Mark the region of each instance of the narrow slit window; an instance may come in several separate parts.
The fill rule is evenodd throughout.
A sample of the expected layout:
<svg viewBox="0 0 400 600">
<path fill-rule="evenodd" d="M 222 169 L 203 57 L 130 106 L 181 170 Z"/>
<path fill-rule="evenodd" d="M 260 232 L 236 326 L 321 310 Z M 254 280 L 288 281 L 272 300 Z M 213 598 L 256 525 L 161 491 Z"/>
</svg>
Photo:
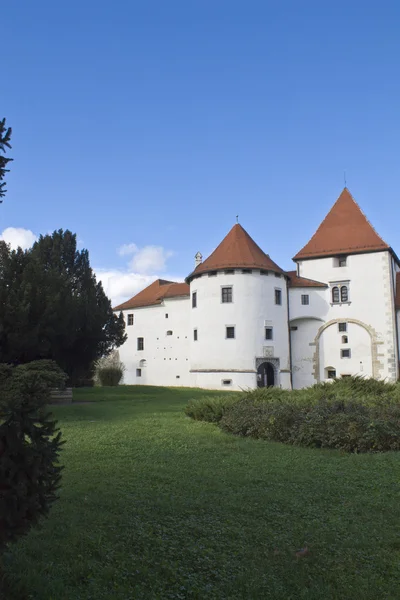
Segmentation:
<svg viewBox="0 0 400 600">
<path fill-rule="evenodd" d="M 193 331 L 193 337 L 194 341 L 198 341 L 198 331 L 199 330 L 195 329 Z"/>
<path fill-rule="evenodd" d="M 282 305 L 282 290 L 280 289 L 275 289 L 275 304 L 278 305 Z"/>
<path fill-rule="evenodd" d="M 197 292 L 193 292 L 192 295 L 192 308 L 196 308 L 197 306 Z"/>
<path fill-rule="evenodd" d="M 340 292 L 341 290 L 341 302 L 348 302 L 348 287 L 346 286 L 342 286 Z"/>
</svg>

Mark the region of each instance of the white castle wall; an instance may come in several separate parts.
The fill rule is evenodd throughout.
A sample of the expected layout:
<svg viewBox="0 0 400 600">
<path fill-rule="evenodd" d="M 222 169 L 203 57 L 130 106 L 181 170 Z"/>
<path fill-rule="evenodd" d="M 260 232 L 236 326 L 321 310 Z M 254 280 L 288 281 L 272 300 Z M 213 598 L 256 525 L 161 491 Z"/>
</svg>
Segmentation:
<svg viewBox="0 0 400 600">
<path fill-rule="evenodd" d="M 134 314 L 134 325 L 125 327 L 129 338 L 119 350 L 120 358 L 126 367 L 124 383 L 129 384 L 140 384 L 170 386 L 192 386 L 192 378 L 190 374 L 189 337 L 189 298 L 167 298 L 162 305 L 123 310 L 126 323 L 128 314 Z M 137 337 L 144 337 L 144 351 L 137 351 Z M 137 376 L 135 371 L 141 367 L 141 377 Z M 142 366 L 141 361 L 146 360 L 146 365 Z M 172 331 L 172 335 L 167 335 L 167 331 Z"/>
<path fill-rule="evenodd" d="M 190 284 L 191 294 L 197 292 L 197 308 L 190 308 L 190 351 L 192 372 L 196 373 L 197 386 L 217 389 L 221 388 L 221 379 L 232 379 L 232 389 L 256 386 L 256 357 L 263 357 L 266 347 L 270 348 L 271 357 L 279 358 L 280 367 L 276 384 L 290 388 L 288 331 L 287 320 L 287 294 L 286 281 L 283 276 L 277 277 L 272 273 L 262 276 L 258 270 L 244 275 L 240 269 L 236 269 L 234 274 L 227 274 L 223 271 L 214 276 L 206 274 L 194 279 Z M 222 303 L 220 289 L 225 286 L 233 286 L 233 303 Z M 274 339 L 270 341 L 265 339 L 265 326 L 273 326 Z M 235 339 L 226 339 L 226 326 L 235 326 Z M 282 305 L 275 305 L 275 288 L 282 289 Z M 193 330 L 197 330 L 198 341 L 194 341 Z"/>
<path fill-rule="evenodd" d="M 398 378 L 398 349 L 395 322 L 392 259 L 389 251 L 347 256 L 347 267 L 335 267 L 333 257 L 299 261 L 299 272 L 301 276 L 329 283 L 348 281 L 349 291 L 349 303 L 332 304 L 330 295 L 327 302 L 326 313 L 323 317 L 326 322 L 352 319 L 364 325 L 371 333 L 375 341 L 375 351 L 371 348 L 371 356 L 367 359 L 365 347 L 366 340 L 364 327 L 351 327 L 348 344 L 355 358 L 351 363 L 347 363 L 348 359 L 341 359 L 339 338 L 327 331 L 323 338 L 318 370 L 320 378 L 326 366 L 336 366 L 338 374 L 344 369 L 355 368 L 357 359 L 363 356 L 366 363 L 371 360 L 374 376 L 392 381 Z M 328 337 L 333 345 L 328 351 L 325 341 Z"/>
</svg>

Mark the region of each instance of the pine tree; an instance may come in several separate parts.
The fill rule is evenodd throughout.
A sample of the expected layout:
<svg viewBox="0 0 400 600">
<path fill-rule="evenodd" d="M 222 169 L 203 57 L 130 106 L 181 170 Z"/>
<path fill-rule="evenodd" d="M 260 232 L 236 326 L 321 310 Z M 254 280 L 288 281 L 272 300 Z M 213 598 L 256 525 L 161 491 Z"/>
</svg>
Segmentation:
<svg viewBox="0 0 400 600">
<path fill-rule="evenodd" d="M 0 122 L 0 152 L 5 154 L 7 149 L 11 149 L 10 141 L 11 139 L 12 129 L 6 127 L 6 121 L 4 117 Z M 10 171 L 6 167 L 9 162 L 14 160 L 10 158 L 6 158 L 0 154 L 0 203 L 2 203 L 2 199 L 5 195 L 6 191 L 5 187 L 6 183 L 1 181 L 5 178 L 5 174 Z"/>
</svg>

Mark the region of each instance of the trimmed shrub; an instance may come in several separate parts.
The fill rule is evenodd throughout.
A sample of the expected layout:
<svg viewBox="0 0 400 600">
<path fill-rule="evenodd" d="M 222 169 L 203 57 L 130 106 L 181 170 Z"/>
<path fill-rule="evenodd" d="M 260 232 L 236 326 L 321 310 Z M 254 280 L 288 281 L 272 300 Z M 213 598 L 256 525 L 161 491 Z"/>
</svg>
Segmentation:
<svg viewBox="0 0 400 600">
<path fill-rule="evenodd" d="M 194 399 L 190 400 L 185 408 L 186 415 L 196 420 L 217 423 L 220 421 L 226 410 L 226 409 L 240 400 L 240 394 L 225 394 L 220 396 L 205 396 L 198 399 Z"/>
<path fill-rule="evenodd" d="M 37 361 L 13 368 L 2 365 L 0 369 L 0 554 L 8 544 L 29 531 L 31 527 L 37 524 L 41 517 L 47 515 L 52 504 L 57 498 L 57 493 L 60 483 L 62 467 L 57 463 L 62 443 L 56 422 L 46 408 L 52 387 L 60 387 L 65 383 L 66 377 L 56 364 L 49 361 Z"/>
<path fill-rule="evenodd" d="M 237 435 L 246 436 L 317 448 L 334 448 L 349 452 L 362 452 L 400 450 L 400 385 L 355 377 L 336 380 L 332 383 L 319 384 L 306 389 L 291 391 L 274 388 L 263 388 L 237 394 L 234 401 L 219 405 L 215 398 L 206 398 L 191 403 L 185 413 L 194 418 L 215 422 L 225 431 Z"/>
</svg>

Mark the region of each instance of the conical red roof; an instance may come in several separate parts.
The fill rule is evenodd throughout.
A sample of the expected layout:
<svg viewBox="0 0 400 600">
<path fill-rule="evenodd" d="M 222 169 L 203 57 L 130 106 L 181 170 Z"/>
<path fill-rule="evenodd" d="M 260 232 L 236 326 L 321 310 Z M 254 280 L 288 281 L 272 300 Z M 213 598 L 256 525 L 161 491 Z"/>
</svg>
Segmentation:
<svg viewBox="0 0 400 600">
<path fill-rule="evenodd" d="M 345 187 L 336 202 L 308 243 L 295 255 L 294 260 L 355 253 L 384 250 L 391 249 L 377 233 L 349 192 Z"/>
<path fill-rule="evenodd" d="M 284 273 L 282 269 L 275 263 L 271 259 L 268 255 L 264 253 L 240 224 L 235 224 L 224 239 L 209 257 L 202 263 L 188 276 L 187 280 L 198 274 L 218 270 L 238 268 L 269 270 L 280 273 Z"/>
</svg>

